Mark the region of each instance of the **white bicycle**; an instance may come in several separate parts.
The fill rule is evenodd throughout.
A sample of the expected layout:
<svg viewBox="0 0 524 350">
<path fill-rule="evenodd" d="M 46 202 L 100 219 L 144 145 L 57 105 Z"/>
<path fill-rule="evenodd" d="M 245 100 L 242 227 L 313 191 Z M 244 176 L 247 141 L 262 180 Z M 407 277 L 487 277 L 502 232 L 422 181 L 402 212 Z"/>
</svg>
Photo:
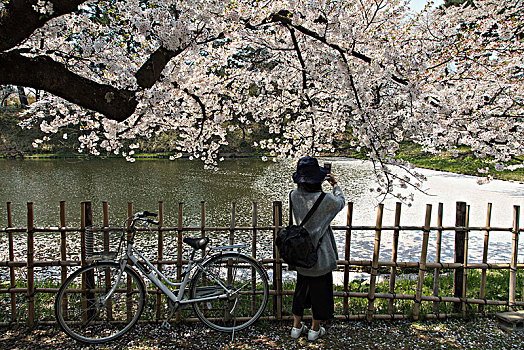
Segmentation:
<svg viewBox="0 0 524 350">
<path fill-rule="evenodd" d="M 125 220 L 117 251 L 95 255 L 91 264 L 79 269 L 69 276 L 59 289 L 55 302 L 55 316 L 62 330 L 71 337 L 82 342 L 92 344 L 108 342 L 116 339 L 129 331 L 139 319 L 146 303 L 146 286 L 142 278 L 133 266 L 167 296 L 170 312 L 166 322 L 168 324 L 175 311 L 182 305 L 191 304 L 197 317 L 210 328 L 224 332 L 234 332 L 250 326 L 262 315 L 267 304 L 269 293 L 268 276 L 261 264 L 251 257 L 237 251 L 245 245 L 233 245 L 210 248 L 202 258 L 195 260 L 195 253 L 208 245 L 210 238 L 184 238 L 183 242 L 189 245 L 192 249 L 189 261 L 183 270 L 181 282 L 174 282 L 165 276 L 134 247 L 135 225 L 137 221 L 150 230 L 149 224 L 159 224 L 148 217 L 157 217 L 154 213 L 140 212 Z M 123 253 L 126 225 L 129 221 L 132 234 Z M 166 284 L 173 287 L 172 291 Z"/>
</svg>

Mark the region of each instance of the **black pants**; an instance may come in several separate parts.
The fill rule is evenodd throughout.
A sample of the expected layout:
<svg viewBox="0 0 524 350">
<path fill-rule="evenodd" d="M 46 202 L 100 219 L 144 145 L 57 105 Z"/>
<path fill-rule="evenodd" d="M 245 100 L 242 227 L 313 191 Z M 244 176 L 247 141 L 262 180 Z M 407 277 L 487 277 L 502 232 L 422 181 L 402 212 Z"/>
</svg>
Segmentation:
<svg viewBox="0 0 524 350">
<path fill-rule="evenodd" d="M 297 274 L 297 280 L 293 302 L 292 311 L 294 315 L 303 317 L 304 309 L 308 308 L 312 309 L 313 318 L 317 320 L 328 320 L 333 318 L 334 310 L 333 285 L 333 279 L 332 272 L 321 276 L 315 277 L 304 276 L 298 273 Z"/>
</svg>

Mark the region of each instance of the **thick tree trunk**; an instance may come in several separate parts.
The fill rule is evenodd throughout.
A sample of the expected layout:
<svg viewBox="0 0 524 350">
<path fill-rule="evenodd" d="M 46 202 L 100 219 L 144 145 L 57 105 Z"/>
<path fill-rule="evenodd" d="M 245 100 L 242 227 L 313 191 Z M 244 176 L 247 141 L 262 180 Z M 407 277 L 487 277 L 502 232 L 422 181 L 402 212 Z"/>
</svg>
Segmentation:
<svg viewBox="0 0 524 350">
<path fill-rule="evenodd" d="M 17 88 L 18 90 L 19 100 L 21 108 L 27 108 L 28 104 L 28 100 L 24 89 L 22 86 L 18 86 Z"/>
</svg>

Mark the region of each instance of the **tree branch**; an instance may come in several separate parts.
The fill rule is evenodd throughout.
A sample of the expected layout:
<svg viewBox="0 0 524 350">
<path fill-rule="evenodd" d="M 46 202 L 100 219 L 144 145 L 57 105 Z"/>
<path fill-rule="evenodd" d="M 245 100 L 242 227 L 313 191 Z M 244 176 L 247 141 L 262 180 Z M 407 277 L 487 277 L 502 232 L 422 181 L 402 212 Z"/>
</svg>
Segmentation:
<svg viewBox="0 0 524 350">
<path fill-rule="evenodd" d="M 46 56 L 39 56 L 31 58 L 23 56 L 16 51 L 11 51 L 6 53 L 0 53 L 0 84 L 6 84 L 26 86 L 47 91 L 55 95 L 89 109 L 102 113 L 108 118 L 121 122 L 131 116 L 138 105 L 134 91 L 122 90 L 104 84 L 100 84 L 71 72 L 63 65 Z"/>
<path fill-rule="evenodd" d="M 160 77 L 163 70 L 169 61 L 173 58 L 177 56 L 187 48 L 185 46 L 180 48 L 175 51 L 169 50 L 162 47 L 158 48 L 155 52 L 150 55 L 148 59 L 140 68 L 135 75 L 138 85 L 142 88 L 146 89 L 152 87 Z"/>
<path fill-rule="evenodd" d="M 202 114 L 202 120 L 198 137 L 199 139 L 202 135 L 204 130 L 204 125 L 208 118 L 208 115 L 206 111 L 206 106 L 203 102 L 201 98 L 197 95 L 193 93 L 188 89 L 184 87 L 183 91 L 191 97 L 199 106 L 201 110 Z"/>
<path fill-rule="evenodd" d="M 133 114 L 138 103 L 134 91 L 115 88 L 109 85 L 100 84 L 69 71 L 66 66 L 46 56 L 39 56 L 31 58 L 22 55 L 20 50 L 5 51 L 12 49 L 29 37 L 35 30 L 45 25 L 47 21 L 65 14 L 76 11 L 85 0 L 51 0 L 53 7 L 53 14 L 38 13 L 33 7 L 38 1 L 11 0 L 5 7 L 1 13 L 0 22 L 0 51 L 5 53 L 0 53 L 0 84 L 9 84 L 25 86 L 44 90 L 84 107 L 104 114 L 107 118 L 119 121 L 123 121 Z M 144 89 L 152 87 L 159 79 L 163 70 L 169 61 L 185 50 L 190 43 L 174 51 L 162 47 L 153 52 L 135 75 L 138 85 Z"/>
<path fill-rule="evenodd" d="M 276 23 L 280 23 L 285 26 L 289 26 L 296 29 L 302 33 L 319 41 L 343 55 L 348 51 L 336 44 L 329 43 L 326 38 L 311 30 L 300 25 L 293 25 L 291 19 L 287 16 L 283 16 L 280 12 L 275 14 L 270 17 L 270 21 Z M 353 49 L 350 53 L 353 57 L 357 58 L 367 63 L 371 63 L 372 58 L 365 55 L 354 50 Z M 406 79 L 402 78 L 392 75 L 392 80 L 400 84 L 404 85 L 408 85 L 408 81 Z M 385 68 L 384 65 L 380 64 L 381 68 Z"/>
<path fill-rule="evenodd" d="M 292 39 L 293 45 L 297 54 L 297 57 L 301 66 L 302 80 L 302 87 L 305 92 L 307 89 L 307 77 L 306 66 L 297 40 L 294 29 L 288 26 L 285 27 L 289 30 Z"/>
<path fill-rule="evenodd" d="M 38 13 L 33 7 L 38 2 L 35 0 L 31 1 L 23 0 L 10 0 L 7 4 L 2 12 L 0 12 L 0 51 L 5 51 L 13 48 L 29 37 L 35 30 L 41 27 L 47 22 L 52 19 L 77 10 L 78 6 L 87 0 L 53 0 L 49 1 L 53 4 L 53 12 L 51 15 Z"/>
</svg>

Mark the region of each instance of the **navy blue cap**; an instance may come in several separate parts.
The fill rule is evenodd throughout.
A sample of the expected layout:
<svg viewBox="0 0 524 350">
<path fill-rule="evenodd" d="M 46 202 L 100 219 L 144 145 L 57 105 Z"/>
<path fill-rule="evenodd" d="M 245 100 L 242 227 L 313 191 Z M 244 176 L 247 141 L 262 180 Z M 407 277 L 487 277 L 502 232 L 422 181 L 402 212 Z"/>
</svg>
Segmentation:
<svg viewBox="0 0 524 350">
<path fill-rule="evenodd" d="M 309 156 L 306 156 L 298 160 L 297 171 L 293 175 L 293 181 L 296 183 L 300 183 L 315 184 L 320 183 L 324 180 L 328 173 L 328 172 L 324 167 L 320 167 L 318 163 L 317 159 Z"/>
</svg>

